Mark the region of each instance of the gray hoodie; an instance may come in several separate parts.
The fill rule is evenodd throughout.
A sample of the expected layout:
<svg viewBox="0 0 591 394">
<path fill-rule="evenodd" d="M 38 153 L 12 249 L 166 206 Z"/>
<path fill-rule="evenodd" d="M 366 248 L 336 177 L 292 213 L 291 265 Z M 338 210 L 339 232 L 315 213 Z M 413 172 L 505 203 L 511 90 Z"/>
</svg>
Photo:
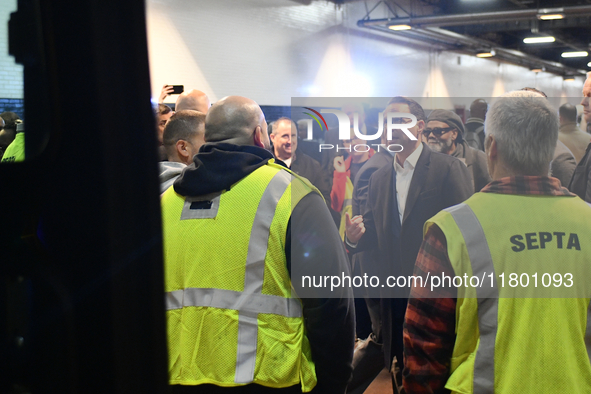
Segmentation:
<svg viewBox="0 0 591 394">
<path fill-rule="evenodd" d="M 159 177 L 160 183 L 160 194 L 164 193 L 174 182 L 181 173 L 186 166 L 185 164 L 178 162 L 162 161 L 164 162 L 159 162 L 159 169 L 160 173 Z"/>
</svg>

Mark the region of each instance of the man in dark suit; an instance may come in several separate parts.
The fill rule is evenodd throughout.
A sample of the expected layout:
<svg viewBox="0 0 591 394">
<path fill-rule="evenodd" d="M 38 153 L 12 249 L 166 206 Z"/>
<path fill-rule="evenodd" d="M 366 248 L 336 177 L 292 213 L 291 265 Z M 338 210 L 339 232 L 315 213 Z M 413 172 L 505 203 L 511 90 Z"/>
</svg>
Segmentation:
<svg viewBox="0 0 591 394">
<path fill-rule="evenodd" d="M 353 377 L 349 384 L 347 391 L 353 394 L 364 392 L 384 366 L 382 347 L 379 289 L 370 287 L 363 293 L 364 299 L 356 299 L 356 312 L 359 311 L 358 302 L 365 302 L 371 322 L 371 333 L 367 338 L 360 341 L 356 347 L 353 360 Z M 377 170 L 386 166 L 391 167 L 393 163 L 393 153 L 388 152 L 386 133 L 382 133 L 381 142 L 382 146 L 378 147 L 375 154 L 360 168 L 354 180 L 354 186 L 352 202 L 352 215 L 356 216 L 364 213 L 367 203 L 370 176 Z M 369 276 L 379 275 L 372 250 L 353 254 L 353 273 L 357 275 L 367 274 Z M 356 318 L 359 319 L 360 314 L 356 313 Z"/>
<path fill-rule="evenodd" d="M 590 203 L 591 203 L 591 144 L 589 144 L 586 149 L 585 154 L 578 164 L 570 181 L 568 188 L 570 190 L 581 198 Z M 584 116 L 588 125 L 591 124 L 591 74 L 589 74 L 584 84 L 583 91 L 583 99 L 581 103 L 584 109 Z M 591 331 L 589 334 L 589 350 L 591 355 Z M 590 320 L 591 318 L 591 310 L 590 312 Z"/>
<path fill-rule="evenodd" d="M 459 160 L 451 156 L 431 151 L 419 138 L 425 127 L 426 118 L 422 107 L 414 100 L 403 97 L 393 97 L 383 113 L 405 113 L 414 115 L 417 120 L 415 126 L 392 131 L 392 139 L 388 143 L 402 146 L 402 151 L 397 153 L 392 166 L 385 166 L 375 171 L 370 177 L 367 204 L 364 213 L 347 220 L 347 244 L 353 253 L 365 250 L 374 250 L 379 269 L 381 284 L 385 284 L 388 277 L 410 276 L 413 272 L 415 260 L 422 241 L 423 224 L 442 209 L 462 202 L 471 196 L 474 190 L 468 168 Z M 379 287 L 382 292 L 381 308 L 385 363 L 390 368 L 395 355 L 400 372 L 403 368 L 402 349 L 402 330 L 410 282 L 404 287 Z M 393 118 L 393 124 L 411 123 L 410 117 Z"/>
</svg>

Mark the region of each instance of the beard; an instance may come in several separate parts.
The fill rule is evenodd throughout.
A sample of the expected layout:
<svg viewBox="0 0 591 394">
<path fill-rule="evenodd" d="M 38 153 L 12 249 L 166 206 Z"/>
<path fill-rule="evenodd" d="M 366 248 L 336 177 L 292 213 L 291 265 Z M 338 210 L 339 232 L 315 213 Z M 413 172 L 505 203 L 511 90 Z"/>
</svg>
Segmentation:
<svg viewBox="0 0 591 394">
<path fill-rule="evenodd" d="M 428 145 L 431 150 L 435 152 L 447 154 L 451 154 L 451 153 L 453 142 L 451 139 L 447 140 L 431 139 L 428 140 Z"/>
</svg>

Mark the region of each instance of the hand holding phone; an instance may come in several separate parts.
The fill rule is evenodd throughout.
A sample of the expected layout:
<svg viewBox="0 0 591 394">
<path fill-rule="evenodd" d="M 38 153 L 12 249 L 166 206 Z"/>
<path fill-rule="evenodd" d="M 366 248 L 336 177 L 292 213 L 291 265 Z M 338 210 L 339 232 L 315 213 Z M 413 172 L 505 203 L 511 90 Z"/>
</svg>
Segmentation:
<svg viewBox="0 0 591 394">
<path fill-rule="evenodd" d="M 183 85 L 168 85 L 169 87 L 171 86 L 173 89 L 171 94 L 180 94 L 184 92 L 184 87 Z"/>
<path fill-rule="evenodd" d="M 163 103 L 165 98 L 170 95 L 175 94 L 180 94 L 184 92 L 184 86 L 182 85 L 164 85 L 161 91 L 161 93 L 159 99 L 159 103 Z"/>
<path fill-rule="evenodd" d="M 164 85 L 162 88 L 161 93 L 159 97 L 159 103 L 163 103 L 165 98 L 171 94 L 172 94 L 173 88 L 171 85 Z"/>
</svg>

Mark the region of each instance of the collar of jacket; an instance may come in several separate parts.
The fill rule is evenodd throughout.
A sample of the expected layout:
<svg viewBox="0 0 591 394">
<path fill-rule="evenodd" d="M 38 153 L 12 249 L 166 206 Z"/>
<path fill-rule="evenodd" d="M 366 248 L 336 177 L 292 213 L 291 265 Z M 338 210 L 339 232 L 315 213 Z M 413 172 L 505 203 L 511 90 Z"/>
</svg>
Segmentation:
<svg viewBox="0 0 591 394">
<path fill-rule="evenodd" d="M 254 146 L 244 146 L 225 143 L 210 143 L 202 146 L 198 154 L 194 156 L 192 164 L 186 168 L 174 184 L 174 188 L 177 193 L 184 196 L 199 196 L 228 190 L 233 185 L 266 163 L 273 158 L 273 154 L 265 149 Z"/>
</svg>

